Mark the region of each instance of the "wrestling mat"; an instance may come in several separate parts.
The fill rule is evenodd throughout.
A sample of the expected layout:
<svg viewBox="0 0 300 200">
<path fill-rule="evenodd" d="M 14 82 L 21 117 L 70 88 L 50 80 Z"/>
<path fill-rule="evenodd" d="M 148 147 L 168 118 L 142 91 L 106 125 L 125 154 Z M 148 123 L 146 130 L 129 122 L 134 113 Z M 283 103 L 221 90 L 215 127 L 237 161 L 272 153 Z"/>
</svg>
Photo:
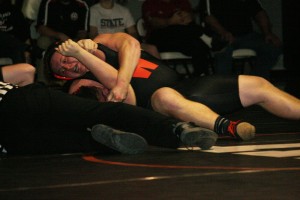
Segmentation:
<svg viewBox="0 0 300 200">
<path fill-rule="evenodd" d="M 300 122 L 279 119 L 265 112 L 257 107 L 252 107 L 244 111 L 231 115 L 232 118 L 246 119 L 257 126 L 257 135 L 255 139 L 247 142 L 238 142 L 226 137 L 220 138 L 215 146 L 211 150 L 203 151 L 198 149 L 190 150 L 182 149 L 174 150 L 151 147 L 144 154 L 134 155 L 122 155 L 114 153 L 91 154 L 82 154 L 81 153 L 56 155 L 18 156 L 0 159 L 0 199 L 6 200 L 13 199 L 39 199 L 60 199 L 67 200 L 82 199 L 86 200 L 95 199 L 126 199 L 130 200 L 159 199 L 173 200 L 192 199 L 210 199 L 277 200 L 296 200 L 300 198 Z"/>
</svg>

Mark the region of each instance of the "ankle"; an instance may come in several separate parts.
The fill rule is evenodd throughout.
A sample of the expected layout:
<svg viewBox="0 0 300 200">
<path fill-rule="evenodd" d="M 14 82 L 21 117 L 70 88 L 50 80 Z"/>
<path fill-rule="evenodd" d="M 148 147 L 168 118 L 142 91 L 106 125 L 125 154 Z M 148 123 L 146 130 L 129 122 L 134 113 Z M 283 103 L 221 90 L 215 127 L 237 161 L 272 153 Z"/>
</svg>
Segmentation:
<svg viewBox="0 0 300 200">
<path fill-rule="evenodd" d="M 214 131 L 219 135 L 230 135 L 229 131 L 228 130 L 229 126 L 231 123 L 232 122 L 228 119 L 221 116 L 220 116 L 216 119 L 214 127 Z"/>
</svg>

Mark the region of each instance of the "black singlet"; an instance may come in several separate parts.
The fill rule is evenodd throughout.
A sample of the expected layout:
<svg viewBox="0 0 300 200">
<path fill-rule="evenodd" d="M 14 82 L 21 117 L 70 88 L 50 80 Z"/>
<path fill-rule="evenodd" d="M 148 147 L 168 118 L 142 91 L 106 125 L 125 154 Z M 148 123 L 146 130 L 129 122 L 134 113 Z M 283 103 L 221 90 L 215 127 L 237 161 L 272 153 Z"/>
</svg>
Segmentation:
<svg viewBox="0 0 300 200">
<path fill-rule="evenodd" d="M 135 92 L 137 100 L 137 105 L 140 106 L 145 107 L 149 106 L 149 104 L 152 94 L 158 89 L 162 87 L 173 87 L 181 79 L 179 75 L 173 70 L 164 64 L 161 60 L 157 59 L 146 52 L 142 50 L 141 57 L 132 77 L 131 84 Z M 118 53 L 103 45 L 99 44 L 98 49 L 102 51 L 105 55 L 106 59 L 105 61 L 117 69 L 119 68 Z"/>
<path fill-rule="evenodd" d="M 139 63 L 133 75 L 131 83 L 137 98 L 137 105 L 143 107 L 150 108 L 150 102 L 152 94 L 158 89 L 162 87 L 170 87 L 175 89 L 185 96 L 186 98 L 206 105 L 216 112 L 223 114 L 232 112 L 241 109 L 242 107 L 239 96 L 238 87 L 238 80 L 237 76 L 208 76 L 182 80 L 180 76 L 174 70 L 170 68 L 160 60 L 152 56 L 146 52 L 142 51 Z M 118 53 L 99 43 L 98 48 L 106 55 L 106 62 L 118 69 L 119 68 Z M 83 78 L 97 80 L 91 73 L 87 73 Z"/>
</svg>

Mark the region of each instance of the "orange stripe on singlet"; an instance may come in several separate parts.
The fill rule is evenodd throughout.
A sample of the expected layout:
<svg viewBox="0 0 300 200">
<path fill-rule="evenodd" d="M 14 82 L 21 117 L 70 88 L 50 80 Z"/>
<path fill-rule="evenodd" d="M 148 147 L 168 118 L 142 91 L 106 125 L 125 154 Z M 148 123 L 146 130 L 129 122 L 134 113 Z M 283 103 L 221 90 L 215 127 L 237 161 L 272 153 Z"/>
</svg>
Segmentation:
<svg viewBox="0 0 300 200">
<path fill-rule="evenodd" d="M 139 61 L 135 70 L 133 74 L 133 77 L 138 78 L 149 78 L 152 73 L 152 71 L 156 69 L 158 66 L 158 65 L 149 61 L 143 59 L 139 59 Z"/>
</svg>

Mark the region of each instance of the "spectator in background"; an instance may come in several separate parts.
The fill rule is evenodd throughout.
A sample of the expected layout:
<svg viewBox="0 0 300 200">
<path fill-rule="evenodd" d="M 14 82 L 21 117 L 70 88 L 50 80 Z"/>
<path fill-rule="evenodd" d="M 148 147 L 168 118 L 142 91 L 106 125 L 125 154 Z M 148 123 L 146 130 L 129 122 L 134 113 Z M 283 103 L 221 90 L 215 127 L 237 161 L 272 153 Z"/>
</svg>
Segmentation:
<svg viewBox="0 0 300 200">
<path fill-rule="evenodd" d="M 11 58 L 13 63 L 19 63 L 30 62 L 30 32 L 29 25 L 21 11 L 19 8 L 12 4 L 10 0 L 0 0 L 0 41 L 1 45 L 0 50 L 0 57 L 7 57 Z"/>
<path fill-rule="evenodd" d="M 135 21 L 129 9 L 115 2 L 115 0 L 99 0 L 99 2 L 90 8 L 90 38 L 94 38 L 99 34 L 108 33 L 125 32 L 138 39 L 138 35 L 136 27 Z M 156 47 L 153 45 L 142 43 L 140 47 L 154 56 L 158 58 L 160 57 Z"/>
<path fill-rule="evenodd" d="M 55 41 L 64 41 L 68 39 L 78 40 L 79 39 L 83 39 L 88 37 L 89 10 L 88 5 L 84 1 L 78 0 L 43 0 L 40 5 L 39 10 L 37 21 L 37 29 L 40 35 L 38 39 L 38 46 L 43 49 L 46 49 L 49 45 Z"/>
<path fill-rule="evenodd" d="M 36 60 L 37 62 L 37 59 L 42 57 L 43 50 L 38 47 L 37 44 L 37 39 L 39 36 L 39 35 L 35 27 L 36 27 L 37 19 L 38 12 L 41 1 L 39 0 L 23 0 L 22 6 L 21 10 L 29 24 L 30 28 L 31 44 L 32 45 L 31 52 L 31 64 L 35 66 L 37 65 Z"/>
<path fill-rule="evenodd" d="M 192 56 L 192 60 L 194 68 L 194 74 L 197 76 L 204 74 L 208 74 L 208 64 L 209 46 L 201 39 L 204 36 L 202 26 L 195 24 L 192 7 L 189 0 L 146 0 L 142 6 L 142 12 L 147 31 L 146 42 L 154 45 L 158 48 L 159 52 L 170 51 L 176 51 L 181 52 L 187 55 Z"/>
<path fill-rule="evenodd" d="M 269 79 L 270 77 L 270 70 L 276 63 L 281 52 L 281 41 L 272 31 L 272 25 L 266 12 L 263 8 L 259 0 L 200 0 L 200 13 L 204 13 L 205 22 L 212 31 L 213 38 L 219 38 L 220 41 L 227 43 L 227 46 L 221 51 L 215 54 L 214 58 L 215 60 L 215 73 L 220 74 L 228 74 L 232 73 L 231 69 L 232 63 L 232 53 L 234 49 L 247 48 L 252 49 L 256 51 L 257 55 L 256 65 L 251 73 Z M 261 31 L 261 33 L 255 32 L 252 22 L 254 19 Z"/>
</svg>

